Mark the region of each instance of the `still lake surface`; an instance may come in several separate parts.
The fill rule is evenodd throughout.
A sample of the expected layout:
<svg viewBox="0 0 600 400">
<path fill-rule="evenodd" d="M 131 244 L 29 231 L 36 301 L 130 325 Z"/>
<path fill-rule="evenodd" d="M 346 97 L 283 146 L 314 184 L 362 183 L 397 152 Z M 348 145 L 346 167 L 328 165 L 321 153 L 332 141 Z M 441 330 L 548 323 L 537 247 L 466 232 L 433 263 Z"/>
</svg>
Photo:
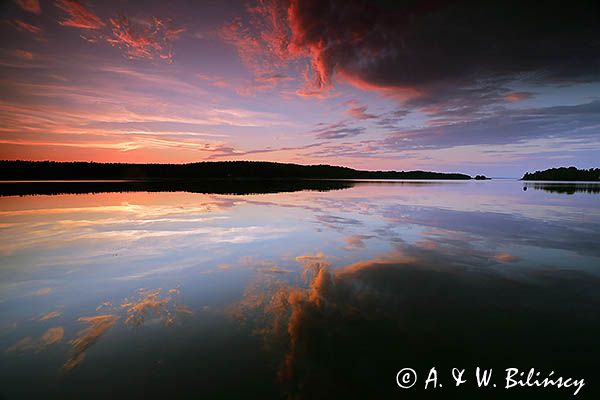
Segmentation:
<svg viewBox="0 0 600 400">
<path fill-rule="evenodd" d="M 103 192 L 116 182 L 89 189 L 67 183 L 55 191 L 48 182 L 39 193 L 76 193 L 27 195 L 29 189 L 3 182 L 0 205 L 0 399 L 62 398 L 336 398 L 347 397 L 380 398 L 432 397 L 571 398 L 574 389 L 545 388 L 504 389 L 504 368 L 515 367 L 585 379 L 579 398 L 597 398 L 600 349 L 600 195 L 597 185 L 492 180 L 478 181 L 333 182 L 329 185 L 278 187 L 272 194 L 253 187 L 238 192 L 170 187 L 119 187 L 120 192 Z M 473 373 L 476 367 L 493 368 L 497 388 L 475 388 Z M 396 373 L 407 366 L 417 370 L 420 379 L 412 389 L 402 390 L 396 385 Z M 424 380 L 430 367 L 437 367 L 444 388 L 423 391 Z M 466 368 L 467 385 L 454 389 L 451 367 Z"/>
</svg>

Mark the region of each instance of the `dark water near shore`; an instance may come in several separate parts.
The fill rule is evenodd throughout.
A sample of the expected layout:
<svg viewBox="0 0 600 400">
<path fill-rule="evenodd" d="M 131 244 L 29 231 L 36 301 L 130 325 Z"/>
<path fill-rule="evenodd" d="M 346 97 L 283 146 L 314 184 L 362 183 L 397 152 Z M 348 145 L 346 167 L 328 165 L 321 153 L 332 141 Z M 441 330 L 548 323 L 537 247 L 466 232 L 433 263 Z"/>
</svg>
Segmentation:
<svg viewBox="0 0 600 400">
<path fill-rule="evenodd" d="M 586 379 L 577 398 L 598 398 L 597 362 L 600 356 L 600 185 L 493 180 L 489 181 L 255 182 L 220 185 L 134 182 L 56 183 L 0 183 L 0 398 L 299 398 L 572 398 L 574 388 L 504 388 L 505 368 L 534 368 L 542 374 Z M 418 384 L 404 391 L 396 383 L 396 373 L 407 366 L 418 372 Z M 496 388 L 476 388 L 475 368 L 492 368 Z M 423 390 L 429 368 L 436 367 L 442 388 Z M 455 389 L 451 368 L 465 368 L 466 384 Z"/>
</svg>

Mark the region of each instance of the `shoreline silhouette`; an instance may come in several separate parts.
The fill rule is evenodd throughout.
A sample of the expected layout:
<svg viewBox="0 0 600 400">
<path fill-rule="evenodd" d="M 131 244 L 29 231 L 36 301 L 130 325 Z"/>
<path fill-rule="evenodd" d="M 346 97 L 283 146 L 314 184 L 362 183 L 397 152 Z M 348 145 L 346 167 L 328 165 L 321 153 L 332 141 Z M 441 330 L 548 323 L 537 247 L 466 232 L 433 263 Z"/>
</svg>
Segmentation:
<svg viewBox="0 0 600 400">
<path fill-rule="evenodd" d="M 520 180 L 529 181 L 587 181 L 591 182 L 600 181 L 600 168 L 580 169 L 573 167 L 561 167 L 557 168 L 552 168 L 541 171 L 536 171 L 532 173 L 526 172 Z"/>
<path fill-rule="evenodd" d="M 203 162 L 184 164 L 149 164 L 73 162 L 0 160 L 0 180 L 96 180 L 151 179 L 155 180 L 190 179 L 198 180 L 225 179 L 341 179 L 435 179 L 470 180 L 471 176 L 459 173 L 447 173 L 423 171 L 367 171 L 331 165 L 303 165 L 287 163 L 248 161 Z"/>
</svg>

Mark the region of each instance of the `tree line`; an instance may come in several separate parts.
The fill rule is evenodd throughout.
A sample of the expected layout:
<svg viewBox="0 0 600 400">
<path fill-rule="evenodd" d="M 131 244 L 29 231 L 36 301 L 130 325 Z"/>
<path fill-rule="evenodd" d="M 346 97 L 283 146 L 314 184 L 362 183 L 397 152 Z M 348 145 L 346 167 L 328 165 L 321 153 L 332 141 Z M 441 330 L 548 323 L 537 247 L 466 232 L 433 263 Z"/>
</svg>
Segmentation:
<svg viewBox="0 0 600 400">
<path fill-rule="evenodd" d="M 536 180 L 559 181 L 600 181 L 600 168 L 580 169 L 573 167 L 561 167 L 559 168 L 553 168 L 540 171 L 536 171 L 533 173 L 526 172 L 521 180 Z"/>
<path fill-rule="evenodd" d="M 101 180 L 146 179 L 311 179 L 472 179 L 469 175 L 457 173 L 445 173 L 421 171 L 363 171 L 345 167 L 326 165 L 303 165 L 287 163 L 243 161 L 204 162 L 184 164 L 148 164 L 36 161 L 6 161 L 0 161 L 0 180 Z"/>
</svg>

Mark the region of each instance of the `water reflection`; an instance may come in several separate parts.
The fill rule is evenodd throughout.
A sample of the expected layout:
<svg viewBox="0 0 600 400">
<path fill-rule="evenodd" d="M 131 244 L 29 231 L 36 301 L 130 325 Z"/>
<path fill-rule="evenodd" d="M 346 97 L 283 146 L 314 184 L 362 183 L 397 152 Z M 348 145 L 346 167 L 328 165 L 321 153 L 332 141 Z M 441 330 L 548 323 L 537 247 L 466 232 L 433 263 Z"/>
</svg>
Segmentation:
<svg viewBox="0 0 600 400">
<path fill-rule="evenodd" d="M 17 352 L 30 351 L 39 352 L 43 351 L 48 347 L 58 343 L 61 341 L 64 335 L 64 329 L 61 327 L 54 327 L 48 329 L 42 336 L 36 339 L 29 336 L 22 339 L 12 346 L 7 349 L 7 352 Z"/>
<path fill-rule="evenodd" d="M 330 180 L 224 180 L 180 181 L 174 180 L 152 181 L 133 180 L 113 181 L 6 181 L 0 182 L 0 196 L 33 195 L 80 194 L 116 192 L 178 192 L 228 194 L 234 194 L 241 195 L 246 194 L 292 192 L 306 190 L 323 191 L 347 189 L 354 185 L 352 181 Z"/>
<path fill-rule="evenodd" d="M 120 317 L 112 314 L 104 314 L 95 316 L 81 317 L 77 320 L 80 322 L 84 322 L 90 325 L 89 327 L 79 332 L 77 337 L 70 342 L 73 348 L 73 354 L 64 365 L 64 369 L 69 370 L 80 364 L 84 359 L 86 351 L 102 337 L 107 331 L 113 327 Z"/>
<path fill-rule="evenodd" d="M 432 366 L 449 371 L 456 366 L 484 366 L 488 368 L 524 367 L 554 368 L 594 380 L 595 350 L 595 338 L 600 322 L 596 310 L 600 306 L 599 279 L 586 274 L 543 271 L 526 271 L 520 279 L 509 278 L 495 271 L 464 268 L 459 260 L 424 250 L 418 254 L 408 254 L 401 248 L 381 259 L 356 263 L 331 271 L 326 265 L 316 264 L 308 285 L 301 287 L 266 281 L 263 287 L 246 293 L 237 310 L 245 323 L 255 324 L 254 331 L 263 336 L 268 350 L 280 359 L 278 375 L 288 398 L 319 398 L 325 393 L 335 393 L 337 397 L 391 397 L 399 395 L 396 388 L 381 384 L 401 367 L 409 365 L 425 372 Z M 477 391 L 472 388 L 458 391 L 451 389 L 445 395 L 477 395 Z M 436 396 L 416 389 L 402 394 L 419 398 Z M 528 391 L 515 390 L 510 396 L 526 395 Z M 566 394 L 550 393 L 546 398 L 562 397 Z"/>
<path fill-rule="evenodd" d="M 581 193 L 597 194 L 600 193 L 600 183 L 571 183 L 573 182 L 565 183 L 556 182 L 548 183 L 542 183 L 536 182 L 534 183 L 527 183 L 524 185 L 524 189 L 531 188 L 538 190 L 542 190 L 554 193 L 568 194 Z"/>
<path fill-rule="evenodd" d="M 521 181 L 488 181 L 484 182 L 412 184 L 360 182 L 346 190 L 227 195 L 180 192 L 140 192 L 0 198 L 0 357 L 0 387 L 7 398 L 103 398 L 118 392 L 120 397 L 140 398 L 150 396 L 233 398 L 240 393 L 259 398 L 384 397 L 482 397 L 476 389 L 435 393 L 416 390 L 401 393 L 394 382 L 395 373 L 404 366 L 416 368 L 534 367 L 587 378 L 590 383 L 579 396 L 592 394 L 594 363 L 598 357 L 600 264 L 600 208 L 594 196 L 523 190 Z M 540 392 L 523 390 L 492 393 L 499 396 L 565 397 L 568 393 L 557 390 Z"/>
<path fill-rule="evenodd" d="M 148 319 L 151 318 L 158 322 L 163 322 L 167 327 L 175 323 L 175 318 L 188 316 L 194 313 L 186 306 L 182 304 L 177 304 L 176 297 L 179 293 L 179 289 L 170 289 L 167 296 L 161 296 L 161 289 L 148 290 L 146 289 L 138 289 L 138 298 L 128 298 L 119 306 L 125 310 L 127 317 L 123 323 L 136 327 L 149 322 Z"/>
</svg>

